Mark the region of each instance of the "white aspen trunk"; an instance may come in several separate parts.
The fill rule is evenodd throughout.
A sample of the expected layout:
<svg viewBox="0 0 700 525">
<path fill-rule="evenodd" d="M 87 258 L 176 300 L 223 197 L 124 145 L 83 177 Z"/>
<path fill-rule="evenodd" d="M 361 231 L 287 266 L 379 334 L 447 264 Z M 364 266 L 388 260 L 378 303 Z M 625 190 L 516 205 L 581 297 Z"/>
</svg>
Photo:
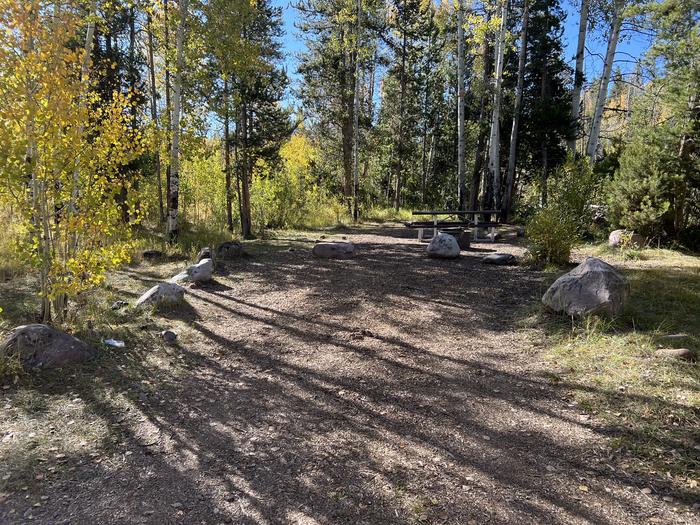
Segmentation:
<svg viewBox="0 0 700 525">
<path fill-rule="evenodd" d="M 575 69 L 574 86 L 572 94 L 571 111 L 571 117 L 573 125 L 576 126 L 576 133 L 578 134 L 580 114 L 580 101 L 582 88 L 584 80 L 584 54 L 588 20 L 589 6 L 589 0 L 581 0 L 581 5 L 577 49 L 575 60 Z M 567 141 L 569 150 L 575 154 L 577 140 L 576 136 Z"/>
<path fill-rule="evenodd" d="M 509 216 L 512 204 L 512 196 L 514 187 L 517 150 L 517 143 L 519 123 L 523 94 L 524 76 L 525 64 L 527 52 L 527 36 L 529 16 L 529 7 L 528 0 L 524 0 L 523 11 L 523 18 L 520 37 L 520 45 L 518 65 L 518 70 L 513 117 L 510 139 L 510 144 L 505 192 L 501 207 L 504 221 Z"/>
<path fill-rule="evenodd" d="M 37 253 L 41 259 L 40 269 L 41 307 L 42 322 L 51 322 L 51 310 L 49 272 L 51 261 L 48 247 L 49 237 L 47 233 L 44 212 L 46 195 L 43 190 L 44 184 L 37 178 L 38 148 L 36 133 L 36 125 L 37 105 L 35 99 L 37 88 L 37 83 L 33 73 L 28 69 L 26 83 L 27 119 L 25 132 L 27 141 L 26 157 L 27 181 L 29 192 L 29 204 L 31 208 L 31 222 L 32 226 L 29 239 L 30 245 L 35 244 Z M 29 25 L 25 53 L 25 58 L 29 60 L 36 51 L 35 31 L 39 22 L 37 6 L 29 4 L 28 8 Z"/>
<path fill-rule="evenodd" d="M 84 46 L 84 54 L 81 66 L 81 75 L 80 80 L 87 92 L 89 81 L 89 70 L 95 30 L 95 23 L 94 19 L 96 6 L 92 3 L 89 13 L 89 18 Z M 75 210 L 79 193 L 79 171 L 77 165 L 74 169 L 71 192 L 71 200 L 68 211 L 72 214 Z M 85 106 L 85 96 L 81 96 L 79 102 L 79 109 L 82 110 Z M 81 123 L 79 131 L 82 136 L 85 127 Z M 77 244 L 77 233 L 74 239 L 74 244 Z"/>
<path fill-rule="evenodd" d="M 457 108 L 458 130 L 458 208 L 463 211 L 466 206 L 465 157 L 465 135 L 464 94 L 465 90 L 464 73 L 465 66 L 464 39 L 464 11 L 463 0 L 458 0 L 457 9 L 457 79 L 458 106 Z"/>
<path fill-rule="evenodd" d="M 360 47 L 361 25 L 361 17 L 362 11 L 361 0 L 357 0 L 356 40 L 355 45 L 355 68 L 354 99 L 353 104 L 354 108 L 353 123 L 353 218 L 356 222 L 359 218 L 359 137 L 360 133 L 359 126 L 360 98 Z"/>
<path fill-rule="evenodd" d="M 407 44 L 407 31 L 405 27 L 402 27 L 401 65 L 400 82 L 400 96 L 399 111 L 400 117 L 398 129 L 397 146 L 400 145 L 402 148 L 396 147 L 398 156 L 395 182 L 394 203 L 395 210 L 399 211 L 401 200 L 401 196 L 403 161 L 403 153 L 402 149 L 403 145 L 405 100 L 406 90 L 406 66 Z"/>
<path fill-rule="evenodd" d="M 611 31 L 609 40 L 598 94 L 595 106 L 586 153 L 592 162 L 596 161 L 601 126 L 604 108 L 607 97 L 607 92 L 615 54 L 620 32 L 622 19 L 621 12 L 621 6 L 616 3 L 611 26 Z"/>
<path fill-rule="evenodd" d="M 169 200 L 167 228 L 168 237 L 172 241 L 177 239 L 179 229 L 178 224 L 179 184 L 180 149 L 179 145 L 180 137 L 180 119 L 182 88 L 182 77 L 184 66 L 184 47 L 185 29 L 187 18 L 188 0 L 179 0 L 180 18 L 176 38 L 176 69 L 173 88 L 172 143 L 171 148 Z"/>
<path fill-rule="evenodd" d="M 156 136 L 159 137 L 158 133 L 160 129 L 158 117 L 157 100 L 157 92 L 155 72 L 153 36 L 152 27 L 152 18 L 150 14 L 147 14 L 147 21 L 146 25 L 147 37 L 147 49 L 151 98 L 151 116 L 157 133 Z M 155 146 L 156 150 L 155 155 L 155 168 L 157 179 L 158 200 L 160 221 L 163 223 L 165 219 L 161 172 L 160 151 L 160 141 L 158 137 Z"/>
<path fill-rule="evenodd" d="M 497 52 L 496 54 L 494 98 L 491 125 L 489 144 L 489 174 L 493 184 L 494 204 L 499 203 L 501 191 L 500 158 L 500 114 L 502 94 L 502 74 L 505 45 L 506 22 L 508 11 L 508 0 L 503 0 Z"/>
</svg>

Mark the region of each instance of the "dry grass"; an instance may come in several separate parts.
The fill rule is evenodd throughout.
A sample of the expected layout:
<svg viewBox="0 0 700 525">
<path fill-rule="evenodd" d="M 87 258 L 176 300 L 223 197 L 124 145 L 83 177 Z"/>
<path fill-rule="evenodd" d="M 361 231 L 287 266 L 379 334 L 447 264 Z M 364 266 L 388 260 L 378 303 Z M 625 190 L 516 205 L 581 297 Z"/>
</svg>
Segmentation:
<svg viewBox="0 0 700 525">
<path fill-rule="evenodd" d="M 99 359 L 73 367 L 44 371 L 40 374 L 22 374 L 14 362 L 0 360 L 0 384 L 4 398 L 0 411 L 0 474 L 0 491 L 21 488 L 29 494 L 38 483 L 72 474 L 75 466 L 69 466 L 68 459 L 79 457 L 82 461 L 96 464 L 111 460 L 127 447 L 130 433 L 125 430 L 128 423 L 143 418 L 136 399 L 148 397 L 156 394 L 151 375 L 155 370 L 162 377 L 180 377 L 186 366 L 178 352 L 178 347 L 165 346 L 159 335 L 160 330 L 174 327 L 180 334 L 180 338 L 187 342 L 187 325 L 176 320 L 128 308 L 112 310 L 111 306 L 115 300 L 130 300 L 151 286 L 150 281 L 168 277 L 182 267 L 184 261 L 176 259 L 153 264 L 143 263 L 137 269 L 128 267 L 110 274 L 104 287 L 79 297 L 64 328 L 99 349 Z M 13 326 L 29 322 L 37 307 L 29 276 L 23 281 L 0 283 L 0 296 L 4 299 L 12 291 L 12 298 L 0 323 L 0 336 Z M 106 338 L 125 340 L 126 348 L 110 348 L 101 341 Z"/>
</svg>

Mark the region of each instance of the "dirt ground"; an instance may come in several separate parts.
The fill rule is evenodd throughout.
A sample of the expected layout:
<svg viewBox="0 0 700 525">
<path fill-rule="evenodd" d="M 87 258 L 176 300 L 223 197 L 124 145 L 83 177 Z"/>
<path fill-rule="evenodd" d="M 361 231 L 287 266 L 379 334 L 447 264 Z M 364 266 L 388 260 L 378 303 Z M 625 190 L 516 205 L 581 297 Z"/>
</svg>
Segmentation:
<svg viewBox="0 0 700 525">
<path fill-rule="evenodd" d="M 498 250 L 522 256 L 523 250 L 511 237 L 498 244 L 476 244 L 457 260 L 428 260 L 413 233 L 402 228 L 377 226 L 328 236 L 347 236 L 359 248 L 355 259 L 319 260 L 311 256 L 308 242 L 296 237 L 251 245 L 251 255 L 222 268 L 213 283 L 188 289 L 187 306 L 154 321 L 159 327 L 174 326 L 181 334 L 179 346 L 168 350 L 139 348 L 94 366 L 92 381 L 73 387 L 68 376 L 64 387 L 36 385 L 46 395 L 60 394 L 75 398 L 75 408 L 109 428 L 109 435 L 66 455 L 58 454 L 42 464 L 60 464 L 60 475 L 39 474 L 24 486 L 8 483 L 0 494 L 0 523 L 305 524 L 594 524 L 700 523 L 685 494 L 664 502 L 658 479 L 643 479 L 619 469 L 607 441 L 615 431 L 586 416 L 563 393 L 576 385 L 553 382 L 537 352 L 541 337 L 536 328 L 524 328 L 521 320 L 538 301 L 551 277 L 524 267 L 492 267 L 479 262 L 483 254 Z M 130 270 L 133 288 L 122 294 L 145 290 L 161 270 Z M 14 387 L 0 393 L 5 409 L 14 407 Z M 654 485 L 653 495 L 641 491 Z M 112 375 L 100 373 L 108 365 Z"/>
</svg>

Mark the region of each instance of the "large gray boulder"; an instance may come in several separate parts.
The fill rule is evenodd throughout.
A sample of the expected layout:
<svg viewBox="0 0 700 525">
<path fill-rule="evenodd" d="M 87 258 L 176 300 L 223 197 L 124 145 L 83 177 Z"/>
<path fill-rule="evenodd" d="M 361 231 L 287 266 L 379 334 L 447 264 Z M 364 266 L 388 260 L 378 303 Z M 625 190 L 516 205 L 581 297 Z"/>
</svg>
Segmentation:
<svg viewBox="0 0 700 525">
<path fill-rule="evenodd" d="M 621 312 L 629 293 L 629 285 L 625 277 L 613 267 L 600 259 L 593 257 L 588 257 L 578 266 L 568 273 L 560 277 L 551 285 L 542 298 L 543 304 L 555 311 L 565 313 L 571 316 L 581 316 L 591 314 L 614 316 Z"/>
<path fill-rule="evenodd" d="M 609 247 L 614 248 L 626 247 L 627 248 L 643 248 L 646 243 L 646 239 L 641 235 L 631 231 L 620 229 L 610 233 L 608 243 Z"/>
<path fill-rule="evenodd" d="M 184 298 L 185 289 L 181 286 L 173 282 L 163 282 L 154 286 L 142 295 L 135 303 L 135 307 L 156 306 L 168 306 L 180 303 Z"/>
<path fill-rule="evenodd" d="M 317 257 L 322 258 L 337 258 L 335 259 L 349 258 L 354 256 L 356 251 L 353 242 L 317 242 L 312 249 L 312 254 Z"/>
<path fill-rule="evenodd" d="M 431 257 L 440 258 L 457 258 L 460 254 L 460 248 L 458 243 L 454 236 L 443 233 L 438 233 L 430 242 L 426 249 L 427 254 Z"/>
<path fill-rule="evenodd" d="M 0 345 L 0 355 L 7 356 L 18 356 L 22 365 L 26 369 L 47 368 L 60 367 L 66 364 L 88 360 L 96 356 L 97 351 L 90 346 L 71 335 L 57 330 L 44 324 L 30 324 L 15 328 Z"/>
<path fill-rule="evenodd" d="M 243 248 L 242 244 L 238 241 L 225 241 L 217 246 L 215 252 L 216 258 L 219 260 L 235 259 L 243 255 Z"/>
<path fill-rule="evenodd" d="M 188 267 L 185 271 L 173 277 L 170 281 L 174 283 L 185 281 L 189 281 L 199 283 L 210 281 L 212 279 L 213 269 L 213 260 L 206 258 L 208 259 L 203 259 L 197 263 Z"/>
</svg>

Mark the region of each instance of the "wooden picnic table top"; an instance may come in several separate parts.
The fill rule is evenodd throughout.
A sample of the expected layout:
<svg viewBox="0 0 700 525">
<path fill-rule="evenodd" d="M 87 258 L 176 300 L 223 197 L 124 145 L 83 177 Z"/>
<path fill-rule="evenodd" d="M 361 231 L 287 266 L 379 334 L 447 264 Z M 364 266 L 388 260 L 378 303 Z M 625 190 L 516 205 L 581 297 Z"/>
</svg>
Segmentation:
<svg viewBox="0 0 700 525">
<path fill-rule="evenodd" d="M 492 214 L 501 213 L 497 210 L 433 210 L 429 211 L 413 211 L 411 215 L 465 215 L 488 214 Z"/>
</svg>

